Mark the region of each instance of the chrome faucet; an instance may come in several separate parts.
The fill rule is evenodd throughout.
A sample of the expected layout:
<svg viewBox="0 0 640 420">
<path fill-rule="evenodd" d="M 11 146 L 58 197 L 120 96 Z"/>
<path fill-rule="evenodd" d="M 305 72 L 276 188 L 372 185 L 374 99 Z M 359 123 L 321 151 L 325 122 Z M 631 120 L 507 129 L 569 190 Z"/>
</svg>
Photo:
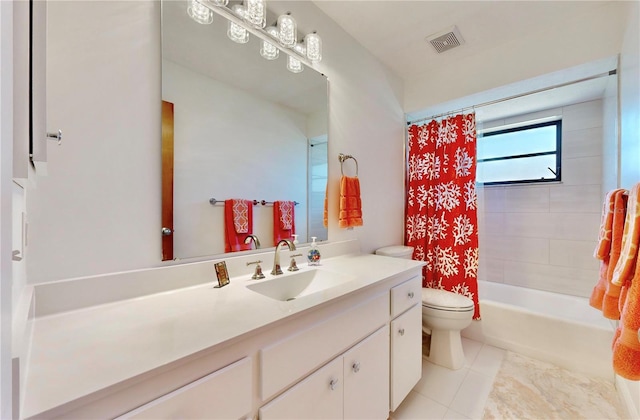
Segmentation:
<svg viewBox="0 0 640 420">
<path fill-rule="evenodd" d="M 284 243 L 287 245 L 290 251 L 295 251 L 296 247 L 291 240 L 285 239 L 281 239 L 277 244 L 275 248 L 273 268 L 270 275 L 278 275 L 283 274 L 280 265 L 280 254 L 279 256 L 280 245 Z"/>
<path fill-rule="evenodd" d="M 255 249 L 259 249 L 260 247 L 260 242 L 257 236 L 252 234 L 250 234 L 246 236 L 244 242 L 246 244 L 250 244 L 252 240 L 253 241 L 255 245 Z"/>
</svg>

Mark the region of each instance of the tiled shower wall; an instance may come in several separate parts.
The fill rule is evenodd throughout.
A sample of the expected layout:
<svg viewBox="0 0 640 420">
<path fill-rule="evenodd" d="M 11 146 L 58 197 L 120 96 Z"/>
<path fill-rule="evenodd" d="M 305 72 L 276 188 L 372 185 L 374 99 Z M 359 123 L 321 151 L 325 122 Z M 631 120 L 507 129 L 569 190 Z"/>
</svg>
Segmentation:
<svg viewBox="0 0 640 420">
<path fill-rule="evenodd" d="M 483 123 L 477 128 L 487 128 L 555 115 L 562 115 L 562 179 L 561 183 L 511 186 L 489 186 L 478 189 L 478 222 L 480 246 L 479 279 L 578 296 L 589 296 L 598 278 L 598 263 L 592 256 L 597 240 L 602 203 L 602 170 L 603 112 L 601 99 L 502 120 Z"/>
</svg>

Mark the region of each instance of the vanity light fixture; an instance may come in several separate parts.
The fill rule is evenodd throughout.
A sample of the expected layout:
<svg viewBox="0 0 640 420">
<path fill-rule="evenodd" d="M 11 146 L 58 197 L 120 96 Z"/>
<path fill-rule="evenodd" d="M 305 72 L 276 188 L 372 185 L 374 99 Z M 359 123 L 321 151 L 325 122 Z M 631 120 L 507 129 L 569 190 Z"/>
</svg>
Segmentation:
<svg viewBox="0 0 640 420">
<path fill-rule="evenodd" d="M 295 47 L 297 42 L 297 25 L 295 19 L 291 15 L 289 11 L 286 14 L 279 16 L 277 20 L 278 36 L 281 45 L 286 47 L 291 48 Z"/>
<path fill-rule="evenodd" d="M 315 31 L 306 35 L 303 40 L 306 48 L 306 54 L 307 58 L 313 62 L 317 62 L 321 61 L 322 57 L 322 41 L 319 35 Z"/>
<path fill-rule="evenodd" d="M 322 41 L 318 34 L 314 31 L 303 38 L 302 42 L 298 43 L 297 24 L 290 12 L 279 16 L 275 25 L 265 28 L 267 11 L 266 6 L 266 0 L 244 0 L 242 4 L 235 2 L 229 7 L 225 7 L 230 2 L 227 0 L 188 0 L 189 4 L 203 7 L 227 19 L 228 23 L 227 35 L 233 41 L 239 43 L 248 43 L 250 33 L 261 40 L 260 54 L 266 59 L 271 60 L 277 59 L 281 50 L 287 54 L 287 68 L 291 71 L 297 73 L 303 71 L 305 65 L 312 67 L 322 59 Z"/>
<path fill-rule="evenodd" d="M 266 16 L 267 12 L 265 0 L 245 0 L 246 7 L 245 20 L 255 27 L 260 28 L 264 28 L 266 25 Z"/>
<path fill-rule="evenodd" d="M 272 43 L 263 39 L 260 52 L 261 56 L 268 60 L 276 60 L 279 56 L 279 49 Z M 277 40 L 278 33 L 278 29 L 274 26 L 270 26 L 265 29 L 266 32 L 274 38 L 274 41 Z"/>
<path fill-rule="evenodd" d="M 289 54 L 287 62 L 287 69 L 294 73 L 301 73 L 304 69 L 302 62 L 298 59 Z M 305 56 L 306 50 L 305 46 L 301 43 L 297 43 L 293 48 L 299 55 Z"/>
<path fill-rule="evenodd" d="M 188 5 L 187 12 L 190 17 L 196 22 L 200 24 L 211 24 L 213 20 L 213 15 L 212 11 L 202 4 L 197 0 L 190 0 Z"/>
<path fill-rule="evenodd" d="M 230 39 L 235 42 L 241 44 L 249 42 L 249 32 L 244 28 L 240 25 L 230 20 L 229 19 L 228 25 L 228 29 L 227 34 Z M 240 18 L 244 19 L 246 15 L 246 10 L 243 6 L 239 4 L 234 4 L 231 9 L 234 14 Z"/>
</svg>

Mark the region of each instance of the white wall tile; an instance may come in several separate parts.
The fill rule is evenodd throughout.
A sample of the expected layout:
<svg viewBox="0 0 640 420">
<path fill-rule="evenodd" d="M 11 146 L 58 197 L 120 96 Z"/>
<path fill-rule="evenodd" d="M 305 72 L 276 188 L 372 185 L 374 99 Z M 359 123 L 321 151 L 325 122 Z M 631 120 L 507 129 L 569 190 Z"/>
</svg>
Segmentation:
<svg viewBox="0 0 640 420">
<path fill-rule="evenodd" d="M 512 117 L 505 119 L 505 125 L 515 124 L 522 123 L 548 117 L 559 116 L 563 116 L 563 108 L 552 108 L 554 109 L 549 109 L 521 115 Z"/>
<path fill-rule="evenodd" d="M 550 264 L 552 265 L 592 270 L 599 270 L 599 261 L 593 257 L 594 250 L 597 244 L 597 240 L 589 241 L 573 241 L 552 239 L 550 242 Z"/>
<path fill-rule="evenodd" d="M 597 237 L 600 223 L 600 214 L 598 213 L 524 213 L 510 213 L 505 216 L 504 234 L 508 236 L 557 239 L 578 240 L 592 240 Z"/>
<path fill-rule="evenodd" d="M 503 238 L 503 252 L 501 256 L 496 256 L 496 258 L 501 258 L 505 261 L 517 261 L 544 264 L 549 264 L 549 254 L 550 256 L 549 240 L 545 238 L 504 237 Z"/>
<path fill-rule="evenodd" d="M 505 274 L 504 283 L 524 287 L 578 296 L 588 297 L 598 280 L 599 270 L 587 270 L 575 268 L 563 267 L 517 262 L 505 262 Z"/>
<path fill-rule="evenodd" d="M 594 100 L 596 101 L 591 101 L 563 107 L 563 132 L 603 126 L 602 125 L 603 117 L 602 100 Z"/>
<path fill-rule="evenodd" d="M 587 157 L 583 158 L 562 158 L 562 183 L 565 185 L 588 185 L 601 184 L 602 180 L 602 161 L 601 157 Z"/>
<path fill-rule="evenodd" d="M 579 186 L 559 184 L 550 187 L 550 211 L 553 213 L 596 213 L 601 211 L 602 205 L 602 193 L 600 185 L 579 185 Z"/>
<path fill-rule="evenodd" d="M 490 213 L 501 212 L 505 212 L 505 201 L 506 187 L 489 186 L 480 188 L 483 190 L 482 195 L 482 201 L 484 211 Z"/>
<path fill-rule="evenodd" d="M 478 272 L 478 279 L 484 281 L 503 282 L 504 276 L 504 261 L 501 259 L 491 257 L 495 254 L 489 254 L 487 248 L 480 247 L 480 254 Z"/>
<path fill-rule="evenodd" d="M 530 186 L 528 187 L 512 187 L 506 188 L 505 195 L 505 212 L 549 212 L 549 187 L 545 186 Z"/>
<path fill-rule="evenodd" d="M 568 158 L 601 156 L 603 152 L 602 146 L 603 140 L 603 132 L 601 126 L 592 128 L 563 132 L 562 141 L 562 156 Z"/>
</svg>

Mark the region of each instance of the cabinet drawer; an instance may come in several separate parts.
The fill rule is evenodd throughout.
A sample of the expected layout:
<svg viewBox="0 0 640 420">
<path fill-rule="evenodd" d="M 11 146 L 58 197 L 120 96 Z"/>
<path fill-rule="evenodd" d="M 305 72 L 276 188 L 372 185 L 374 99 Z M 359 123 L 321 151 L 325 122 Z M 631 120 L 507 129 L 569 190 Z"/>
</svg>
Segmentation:
<svg viewBox="0 0 640 420">
<path fill-rule="evenodd" d="M 119 419 L 204 419 L 224 419 L 239 418 L 249 413 L 252 407 L 252 367 L 251 358 L 247 357 L 148 403 L 118 418 Z"/>
<path fill-rule="evenodd" d="M 391 288 L 391 318 L 395 317 L 403 312 L 416 303 L 421 303 L 421 276 L 417 276 L 395 287 Z"/>
<path fill-rule="evenodd" d="M 259 416 L 260 420 L 279 419 L 339 419 L 343 417 L 343 358 L 339 357 L 334 360 L 259 410 Z"/>
<path fill-rule="evenodd" d="M 341 313 L 327 320 L 260 351 L 261 387 L 261 396 L 264 401 L 325 363 L 351 346 L 358 341 L 388 322 L 389 304 L 388 291 L 350 310 Z"/>
</svg>

